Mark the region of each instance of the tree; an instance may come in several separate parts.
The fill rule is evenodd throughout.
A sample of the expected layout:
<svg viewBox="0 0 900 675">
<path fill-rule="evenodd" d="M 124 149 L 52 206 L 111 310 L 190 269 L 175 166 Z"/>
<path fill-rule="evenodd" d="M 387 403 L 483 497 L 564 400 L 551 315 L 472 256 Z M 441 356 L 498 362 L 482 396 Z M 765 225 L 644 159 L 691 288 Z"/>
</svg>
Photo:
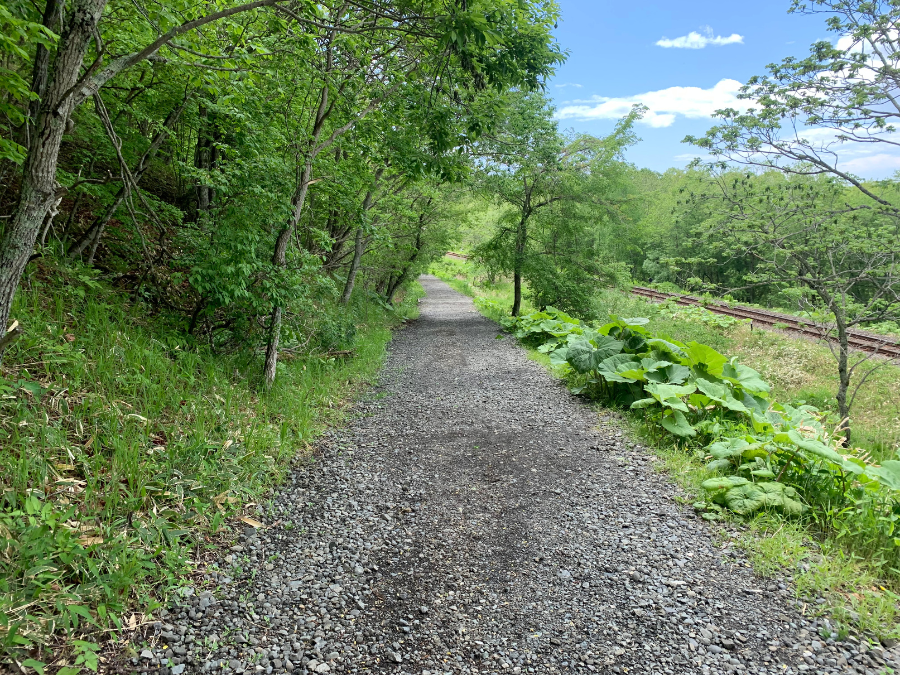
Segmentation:
<svg viewBox="0 0 900 675">
<path fill-rule="evenodd" d="M 887 0 L 792 0 L 790 12 L 827 15 L 828 29 L 840 36 L 836 46 L 826 41 L 816 42 L 805 59 L 786 58 L 779 63 L 768 65 L 768 75 L 751 77 L 739 97 L 750 102 L 748 110 L 724 109 L 715 114 L 723 121 L 701 137 L 688 136 L 685 140 L 706 149 L 715 157 L 768 168 L 776 166 L 789 173 L 836 176 L 852 185 L 875 203 L 900 216 L 900 205 L 840 166 L 840 148 L 855 144 L 898 146 L 900 142 L 893 136 L 895 123 L 900 119 L 900 43 L 896 40 L 900 26 L 900 4 Z"/>
<path fill-rule="evenodd" d="M 834 177 L 787 176 L 775 170 L 758 175 L 727 171 L 710 174 L 718 193 L 709 193 L 700 199 L 716 201 L 718 213 L 696 231 L 698 244 L 727 258 L 753 261 L 753 269 L 744 276 L 746 286 L 763 285 L 770 288 L 808 289 L 804 296 L 810 307 L 824 310 L 824 318 L 817 321 L 825 337 L 836 337 L 837 348 L 828 343 L 836 360 L 839 384 L 835 395 L 847 443 L 851 437 L 851 410 L 857 392 L 870 375 L 888 361 L 872 362 L 873 353 L 850 352 L 850 330 L 875 321 L 900 321 L 900 220 L 866 202 Z"/>
<path fill-rule="evenodd" d="M 314 76 L 308 88 L 292 86 L 294 110 L 303 107 L 307 131 L 289 140 L 300 168 L 291 202 L 293 215 L 279 229 L 271 259 L 274 267 L 286 267 L 285 251 L 299 223 L 317 155 L 394 92 L 416 70 L 420 82 L 430 81 L 436 93 L 463 101 L 468 92 L 489 87 L 499 92 L 510 86 L 535 87 L 562 57 L 549 32 L 559 13 L 553 0 L 476 0 L 447 4 L 438 0 L 373 4 L 366 2 L 313 3 L 266 0 L 235 4 L 221 0 L 203 7 L 179 1 L 158 5 L 101 0 L 74 0 L 64 13 L 59 0 L 48 0 L 44 10 L 21 2 L 25 19 L 2 17 L 4 28 L 11 26 L 31 41 L 31 50 L 20 50 L 16 57 L 18 79 L 1 77 L 5 95 L 26 80 L 21 73 L 31 73 L 31 90 L 17 98 L 26 127 L 17 136 L 28 141 L 23 152 L 7 154 L 20 163 L 17 204 L 0 237 L 0 325 L 6 325 L 12 300 L 39 233 L 66 194 L 57 170 L 63 140 L 72 127 L 73 115 L 87 100 L 100 104 L 107 86 L 170 64 L 197 72 L 252 78 L 252 68 L 283 55 L 281 67 Z M 274 376 L 281 311 L 275 301 L 271 316 L 267 378 Z M 337 47 L 345 61 L 325 64 Z M 322 56 L 309 68 L 300 53 Z M 51 49 L 53 32 L 60 34 L 55 48 Z M 15 149 L 14 141 L 4 141 L 6 147 Z M 120 162 L 124 176 L 131 172 Z M 3 40 L 4 51 L 13 43 Z M 197 166 L 206 173 L 213 167 Z"/>
<path fill-rule="evenodd" d="M 564 291 L 558 285 L 565 280 L 563 267 L 571 273 L 603 278 L 594 249 L 587 245 L 578 226 L 599 221 L 615 212 L 612 175 L 621 165 L 621 152 L 636 140 L 631 128 L 643 111 L 638 106 L 616 126 L 616 130 L 605 140 L 582 134 L 567 138 L 558 132 L 552 109 L 542 95 L 518 93 L 512 96 L 500 127 L 480 144 L 478 151 L 483 160 L 477 188 L 510 207 L 493 238 L 476 248 L 475 257 L 485 266 L 513 274 L 514 294 L 512 313 L 516 317 L 521 309 L 523 279 L 531 274 L 533 288 L 544 301 L 550 296 L 561 299 L 572 296 L 572 283 Z M 559 212 L 543 221 L 545 231 L 540 237 L 532 227 L 533 218 L 562 207 L 563 202 L 569 204 L 567 212 Z M 574 219 L 574 203 L 581 204 L 582 212 Z M 584 278 L 572 282 L 579 285 Z"/>
<path fill-rule="evenodd" d="M 848 421 L 853 398 L 847 395 L 851 376 L 860 363 L 852 364 L 846 335 L 850 327 L 897 315 L 900 202 L 892 185 L 868 183 L 840 166 L 840 147 L 859 143 L 897 146 L 894 123 L 900 118 L 900 46 L 897 42 L 900 8 L 896 2 L 853 0 L 792 0 L 791 12 L 827 15 L 828 28 L 840 36 L 835 46 L 825 40 L 813 44 L 806 59 L 789 58 L 768 67 L 768 75 L 751 78 L 740 97 L 753 103 L 745 112 L 729 109 L 716 112 L 722 121 L 701 138 L 688 136 L 685 140 L 708 150 L 715 159 L 779 170 L 786 175 L 834 179 L 821 181 L 778 182 L 768 172 L 761 183 L 742 181 L 721 185 L 729 223 L 738 224 L 739 239 L 759 264 L 759 283 L 796 283 L 811 289 L 832 318 L 840 349 L 836 354 L 840 384 L 837 394 L 840 415 Z M 774 209 L 768 216 L 759 207 L 760 203 Z M 852 187 L 858 196 L 846 193 L 845 186 Z M 740 209 L 747 209 L 747 216 L 738 216 Z"/>
</svg>

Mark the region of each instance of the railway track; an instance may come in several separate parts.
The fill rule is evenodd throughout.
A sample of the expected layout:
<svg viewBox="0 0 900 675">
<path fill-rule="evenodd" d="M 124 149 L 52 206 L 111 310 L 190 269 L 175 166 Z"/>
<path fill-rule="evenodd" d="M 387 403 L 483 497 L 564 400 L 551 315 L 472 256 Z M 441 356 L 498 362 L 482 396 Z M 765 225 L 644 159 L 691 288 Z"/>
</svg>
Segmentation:
<svg viewBox="0 0 900 675">
<path fill-rule="evenodd" d="M 656 302 L 674 300 L 677 304 L 685 306 L 702 306 L 711 311 L 741 319 L 748 319 L 758 325 L 767 326 L 782 326 L 789 331 L 822 339 L 823 333 L 820 327 L 809 321 L 794 316 L 742 306 L 734 306 L 718 302 L 706 303 L 696 296 L 667 293 L 644 287 L 634 286 L 631 293 Z M 862 351 L 878 354 L 890 359 L 900 359 L 900 342 L 889 337 L 857 330 L 850 331 L 849 343 L 852 348 Z M 467 260 L 469 256 L 457 253 L 447 252 L 446 257 L 461 260 Z M 827 338 L 834 342 L 834 338 Z"/>
<path fill-rule="evenodd" d="M 447 252 L 446 254 L 445 252 L 445 257 L 462 260 L 467 260 L 469 256 L 461 254 L 451 252 Z"/>
<path fill-rule="evenodd" d="M 632 293 L 656 302 L 672 300 L 677 304 L 685 306 L 702 306 L 713 312 L 741 319 L 748 319 L 757 324 L 765 326 L 784 325 L 786 330 L 823 339 L 823 333 L 820 327 L 809 321 L 796 317 L 779 313 L 742 306 L 733 306 L 718 302 L 706 303 L 694 296 L 667 293 L 644 287 L 632 287 Z M 856 330 L 852 330 L 849 336 L 849 343 L 852 348 L 881 355 L 890 358 L 900 358 L 900 343 L 889 337 Z M 834 342 L 833 338 L 827 338 Z"/>
</svg>

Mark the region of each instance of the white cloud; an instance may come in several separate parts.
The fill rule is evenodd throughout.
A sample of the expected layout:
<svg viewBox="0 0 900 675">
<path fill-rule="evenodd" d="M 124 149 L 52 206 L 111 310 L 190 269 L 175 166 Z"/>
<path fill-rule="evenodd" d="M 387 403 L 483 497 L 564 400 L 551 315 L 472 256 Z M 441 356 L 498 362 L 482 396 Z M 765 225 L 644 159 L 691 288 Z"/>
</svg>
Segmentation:
<svg viewBox="0 0 900 675">
<path fill-rule="evenodd" d="M 722 46 L 732 44 L 743 44 L 744 37 L 734 32 L 729 36 L 716 36 L 710 27 L 704 27 L 702 33 L 694 31 L 685 36 L 681 36 L 673 39 L 663 37 L 654 44 L 664 48 L 702 49 L 708 46 Z"/>
<path fill-rule="evenodd" d="M 578 89 L 582 88 L 583 85 L 576 83 L 563 83 L 561 84 L 555 84 L 554 87 L 559 88 L 573 87 Z"/>
<path fill-rule="evenodd" d="M 696 159 L 708 159 L 709 155 L 705 153 L 685 153 L 674 156 L 673 159 L 678 162 L 688 163 Z"/>
<path fill-rule="evenodd" d="M 867 156 L 858 157 L 846 162 L 842 162 L 839 166 L 840 169 L 864 176 L 876 174 L 883 174 L 888 171 L 900 170 L 900 155 L 896 155 L 885 153 L 880 153 Z"/>
<path fill-rule="evenodd" d="M 688 118 L 711 118 L 715 111 L 724 108 L 734 108 L 745 110 L 750 102 L 736 98 L 742 85 L 737 80 L 723 79 L 710 89 L 704 89 L 697 87 L 672 87 L 628 97 L 612 98 L 596 96 L 586 101 L 575 101 L 560 108 L 557 112 L 557 118 L 561 120 L 568 119 L 589 120 L 598 119 L 618 119 L 626 115 L 635 104 L 642 104 L 649 108 L 641 122 L 652 127 L 659 128 L 671 126 L 679 115 Z"/>
</svg>

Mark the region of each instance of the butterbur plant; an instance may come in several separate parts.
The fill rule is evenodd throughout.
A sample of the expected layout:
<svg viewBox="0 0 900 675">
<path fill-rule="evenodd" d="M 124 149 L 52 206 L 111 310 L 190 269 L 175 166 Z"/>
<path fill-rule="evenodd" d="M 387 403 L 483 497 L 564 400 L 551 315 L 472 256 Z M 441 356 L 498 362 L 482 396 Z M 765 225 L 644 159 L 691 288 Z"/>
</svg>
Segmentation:
<svg viewBox="0 0 900 675">
<path fill-rule="evenodd" d="M 718 519 L 724 508 L 742 517 L 770 509 L 792 517 L 808 514 L 835 527 L 845 514 L 854 512 L 858 521 L 870 522 L 868 527 L 842 533 L 877 545 L 895 567 L 895 552 L 900 550 L 900 535 L 896 530 L 900 515 L 900 461 L 889 460 L 877 465 L 867 460 L 864 452 L 843 447 L 844 436 L 828 414 L 810 405 L 791 406 L 772 400 L 770 385 L 753 369 L 701 343 L 680 341 L 649 331 L 647 318 L 622 318 L 614 316 L 604 325 L 590 325 L 549 307 L 546 311 L 504 321 L 518 339 L 550 355 L 551 363 L 579 377 L 573 391 L 617 405 L 642 410 L 645 420 L 663 436 L 674 436 L 680 444 L 704 457 L 709 478 L 702 484 L 706 497 L 695 505 L 707 519 Z"/>
</svg>

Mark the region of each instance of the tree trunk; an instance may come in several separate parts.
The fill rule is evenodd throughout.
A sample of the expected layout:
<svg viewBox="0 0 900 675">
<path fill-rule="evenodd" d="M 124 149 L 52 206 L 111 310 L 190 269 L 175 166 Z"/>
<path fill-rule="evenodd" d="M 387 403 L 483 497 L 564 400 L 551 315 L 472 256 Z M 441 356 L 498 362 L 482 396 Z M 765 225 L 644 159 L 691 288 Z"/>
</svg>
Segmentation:
<svg viewBox="0 0 900 675">
<path fill-rule="evenodd" d="M 44 45 L 38 44 L 36 48 L 32 77 L 31 91 L 39 97 L 29 103 L 28 118 L 23 126 L 22 145 L 28 146 L 28 135 L 27 131 L 31 120 L 36 120 L 40 112 L 40 107 L 45 96 L 47 90 L 51 52 Z M 48 0 L 42 19 L 42 25 L 55 33 L 59 31 L 58 23 L 61 17 L 63 1 L 59 0 Z"/>
<path fill-rule="evenodd" d="M 515 253 L 514 264 L 514 299 L 511 312 L 512 316 L 518 316 L 521 310 L 522 292 L 522 272 L 524 265 L 524 256 L 527 240 L 527 214 L 523 213 L 516 231 Z"/>
<path fill-rule="evenodd" d="M 850 407 L 847 398 L 850 382 L 850 371 L 848 366 L 849 358 L 849 344 L 847 326 L 842 316 L 836 314 L 836 325 L 839 343 L 838 364 L 839 384 L 836 396 L 841 424 L 845 438 L 844 446 L 849 447 L 851 440 Z"/>
<path fill-rule="evenodd" d="M 354 254 L 343 292 L 340 301 L 341 305 L 347 305 L 352 295 L 355 282 L 367 241 L 363 236 L 363 228 L 361 224 L 356 233 L 354 249 Z"/>
<path fill-rule="evenodd" d="M 280 336 L 280 331 L 283 310 L 280 306 L 276 305 L 273 309 L 271 317 L 270 334 L 270 338 L 267 347 L 264 366 L 264 376 L 266 387 L 270 388 L 274 382 L 276 374 Z"/>
<path fill-rule="evenodd" d="M 343 306 L 348 304 L 353 291 L 362 256 L 368 243 L 368 238 L 363 238 L 363 226 L 361 223 L 357 230 L 355 238 L 354 254 L 343 293 L 340 301 Z M 362 203 L 363 218 L 374 205 L 374 189 L 384 172 L 384 168 L 380 167 L 375 173 L 372 187 L 367 192 Z"/>
<path fill-rule="evenodd" d="M 418 259 L 423 247 L 422 237 L 425 226 L 424 221 L 426 213 L 422 213 L 419 218 L 419 227 L 417 231 L 413 251 L 406 263 L 395 280 L 392 274 L 388 283 L 387 290 L 386 299 L 388 303 L 393 304 L 393 297 L 397 290 L 405 283 L 409 276 L 409 271 Z M 430 205 L 431 201 L 430 197 L 426 202 L 426 206 Z"/>
<path fill-rule="evenodd" d="M 74 90 L 90 42 L 95 33 L 107 0 L 74 0 L 68 15 L 68 20 L 60 40 L 52 75 L 32 131 L 23 173 L 20 197 L 16 210 L 0 241 L 0 327 L 6 327 L 15 293 L 46 215 L 60 198 L 56 175 L 60 146 L 75 103 Z"/>
<path fill-rule="evenodd" d="M 215 113 L 211 113 L 202 103 L 199 108 L 199 115 L 200 123 L 198 131 L 198 137 L 195 152 L 195 168 L 208 172 L 214 168 L 217 162 L 217 143 L 219 136 L 217 120 Z M 210 210 L 214 197 L 212 185 L 198 184 L 196 188 L 196 206 L 201 217 Z"/>
<path fill-rule="evenodd" d="M 295 228 L 301 217 L 312 174 L 312 164 L 313 158 L 309 157 L 303 168 L 300 178 L 299 188 L 294 201 L 294 208 L 290 221 L 279 233 L 273 255 L 273 264 L 279 267 L 286 267 L 286 251 Z M 276 302 L 273 306 L 270 322 L 269 332 L 264 367 L 264 380 L 266 388 L 270 388 L 274 381 L 277 363 L 283 310 L 281 306 Z"/>
</svg>

